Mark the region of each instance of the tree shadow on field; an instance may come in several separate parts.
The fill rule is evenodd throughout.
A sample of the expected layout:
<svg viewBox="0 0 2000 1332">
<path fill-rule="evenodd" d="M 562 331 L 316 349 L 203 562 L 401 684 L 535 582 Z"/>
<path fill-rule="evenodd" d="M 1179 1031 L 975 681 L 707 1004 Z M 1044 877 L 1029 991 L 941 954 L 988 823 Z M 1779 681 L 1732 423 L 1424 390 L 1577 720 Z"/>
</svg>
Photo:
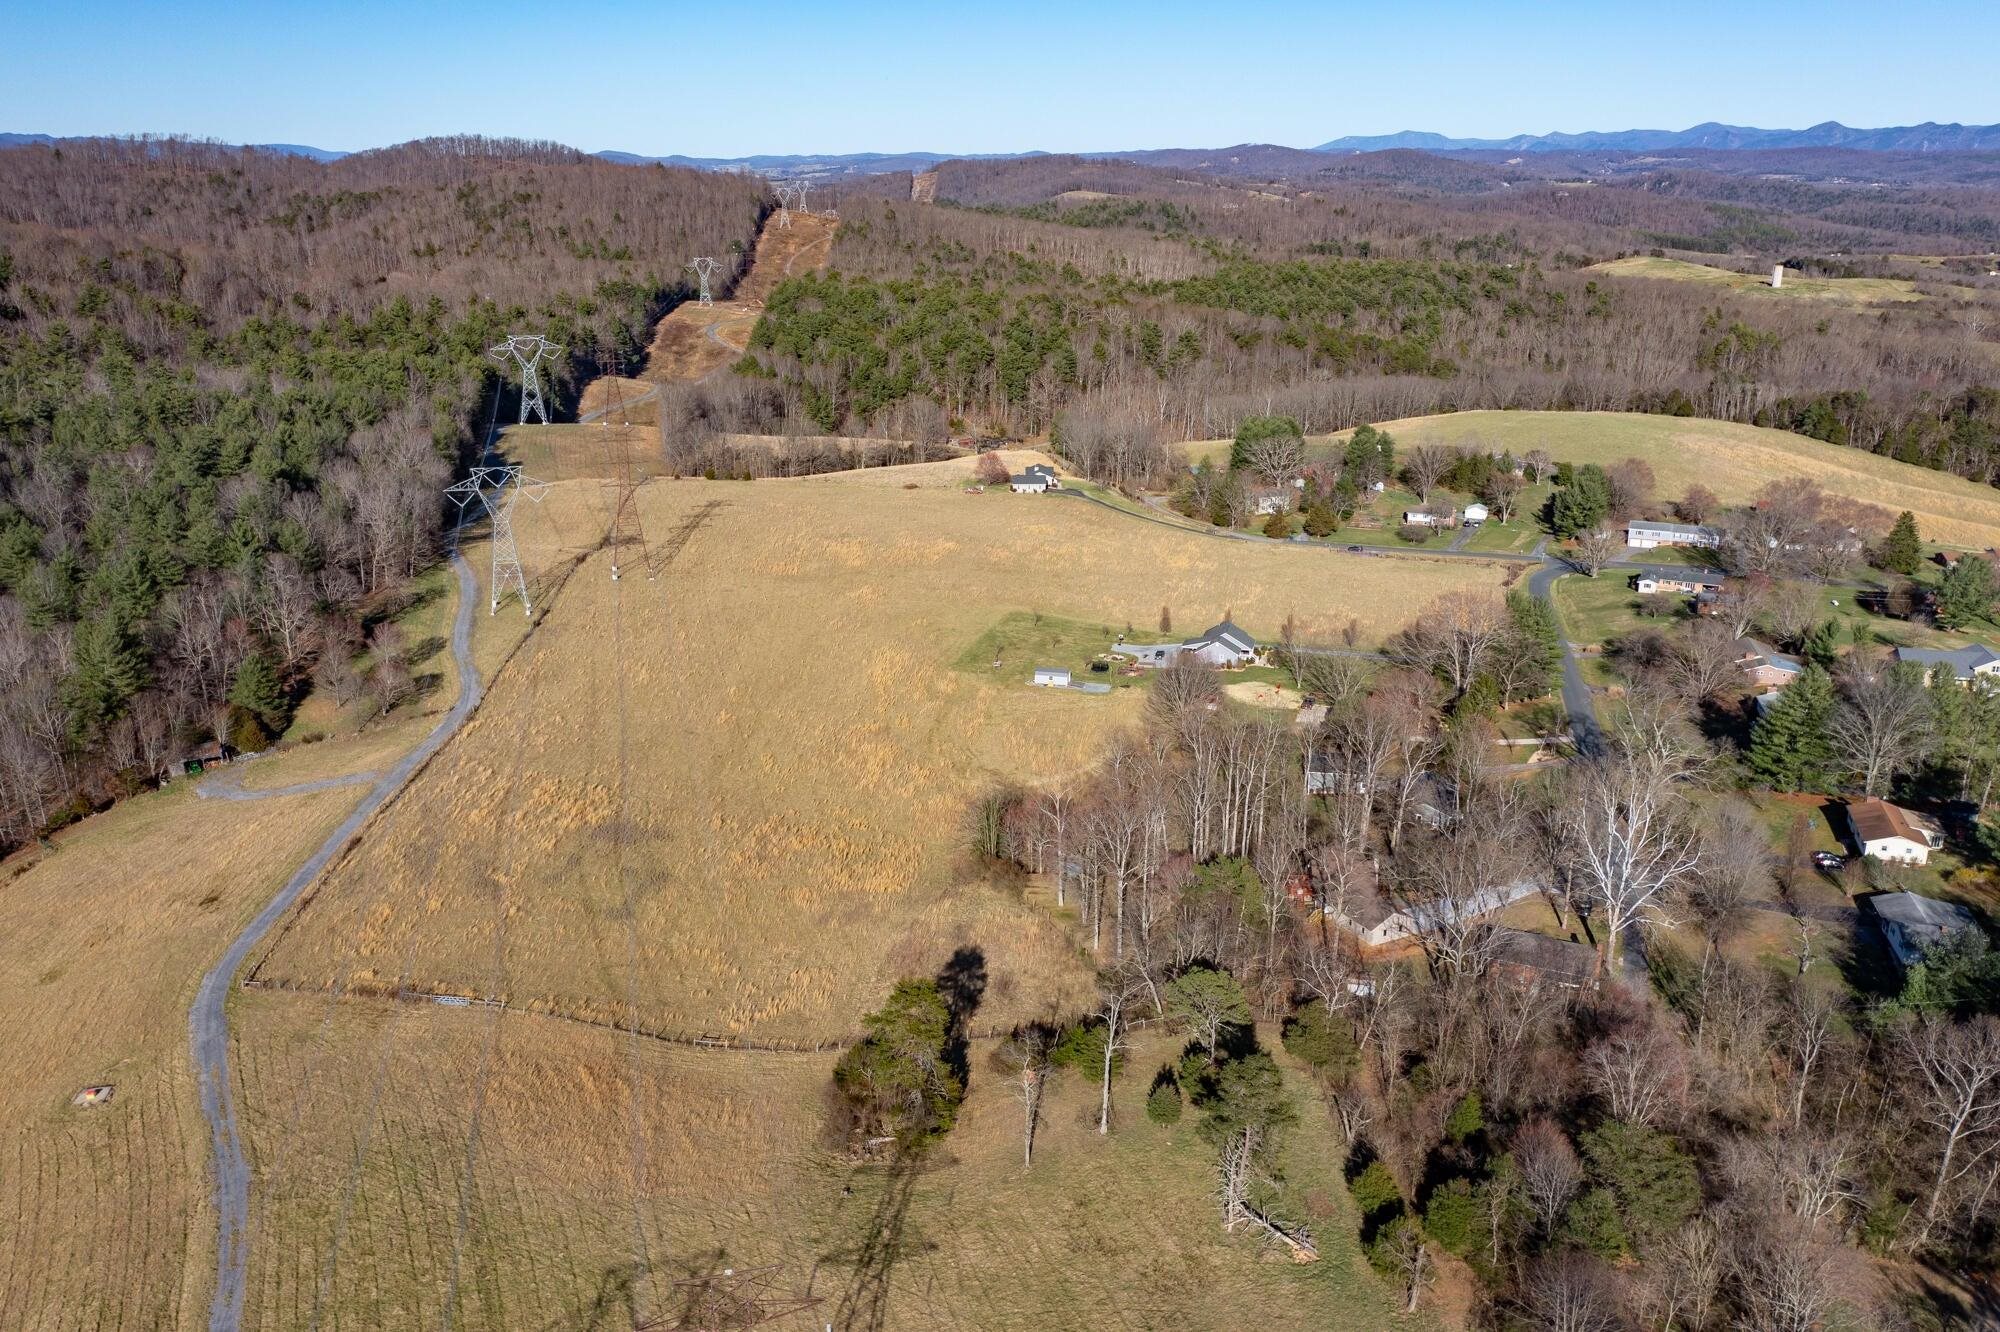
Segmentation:
<svg viewBox="0 0 2000 1332">
<path fill-rule="evenodd" d="M 573 1324 L 565 1320 L 550 1325 L 544 1332 L 556 1332 L 557 1328 L 573 1327 L 582 1332 L 622 1332 L 640 1325 L 636 1290 L 647 1271 L 640 1263 L 628 1262 L 607 1267 L 600 1275 L 596 1292 L 584 1310 L 581 1320 Z"/>
<path fill-rule="evenodd" d="M 960 1080 L 961 1085 L 968 1085 L 969 1072 L 968 1022 L 982 1001 L 988 985 L 988 973 L 983 950 L 975 945 L 960 945 L 937 974 L 936 983 L 951 1016 L 951 1030 L 943 1054 L 944 1060 Z"/>
</svg>

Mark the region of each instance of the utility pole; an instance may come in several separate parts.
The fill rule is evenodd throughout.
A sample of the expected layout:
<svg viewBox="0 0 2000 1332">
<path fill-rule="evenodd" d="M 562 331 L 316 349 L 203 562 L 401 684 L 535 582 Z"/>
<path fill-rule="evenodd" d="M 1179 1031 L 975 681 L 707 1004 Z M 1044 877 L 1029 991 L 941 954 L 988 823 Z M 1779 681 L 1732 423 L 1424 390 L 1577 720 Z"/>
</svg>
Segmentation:
<svg viewBox="0 0 2000 1332">
<path fill-rule="evenodd" d="M 539 334 L 512 334 L 505 341 L 489 349 L 489 355 L 502 362 L 511 361 L 519 368 L 522 384 L 520 423 L 527 424 L 531 409 L 543 424 L 548 424 L 549 420 L 543 396 L 539 367 L 545 361 L 563 350 Z"/>
<path fill-rule="evenodd" d="M 722 267 L 714 257 L 697 257 L 687 266 L 697 274 L 699 286 L 698 303 L 700 307 L 711 308 L 713 304 L 710 284 L 712 275 Z"/>
<path fill-rule="evenodd" d="M 531 605 L 513 525 L 513 510 L 523 495 L 538 504 L 548 488 L 546 483 L 526 479 L 520 466 L 474 466 L 466 479 L 446 488 L 444 493 L 460 510 L 462 524 L 466 509 L 476 501 L 491 520 L 490 614 L 496 613 L 505 588 L 512 587 L 519 595 L 525 616 L 531 614 Z"/>
<path fill-rule="evenodd" d="M 628 439 L 622 435 L 610 445 L 614 455 L 602 486 L 610 514 L 606 541 L 611 553 L 610 571 L 613 582 L 621 579 L 626 549 L 636 546 L 642 567 L 647 568 L 649 581 L 653 575 L 636 498 L 639 482 L 634 473 Z M 606 380 L 613 400 L 605 408 L 604 423 L 608 430 L 612 415 L 622 415 L 622 397 L 619 375 L 623 360 L 615 350 L 607 358 L 609 372 Z"/>
</svg>

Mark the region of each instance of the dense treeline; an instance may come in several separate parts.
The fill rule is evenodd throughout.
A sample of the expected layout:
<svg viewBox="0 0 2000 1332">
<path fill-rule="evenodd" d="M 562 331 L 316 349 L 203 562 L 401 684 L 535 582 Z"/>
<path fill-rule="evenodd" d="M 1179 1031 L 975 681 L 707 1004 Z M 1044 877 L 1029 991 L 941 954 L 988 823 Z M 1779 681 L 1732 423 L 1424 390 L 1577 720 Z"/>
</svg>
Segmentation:
<svg viewBox="0 0 2000 1332">
<path fill-rule="evenodd" d="M 1965 291 L 1906 308 L 1862 310 L 1812 302 L 1764 303 L 1686 283 L 1618 279 L 1523 256 L 1520 235 L 1408 238 L 1370 234 L 1368 220 L 1339 207 L 1250 198 L 1233 214 L 1186 204 L 1201 226 L 1186 237 L 1124 226 L 1078 227 L 1000 213 L 851 199 L 828 274 L 797 278 L 776 291 L 741 370 L 776 379 L 791 415 L 822 431 L 865 432 L 889 404 L 927 397 L 953 416 L 1003 435 L 1044 431 L 1066 411 L 1182 438 L 1227 435 L 1244 416 L 1280 410 L 1317 432 L 1400 416 L 1478 408 L 1629 410 L 1712 417 L 1784 428 L 1988 481 L 2000 470 L 2000 416 L 1991 307 Z"/>
<path fill-rule="evenodd" d="M 283 729 L 304 677 L 317 664 L 345 690 L 363 611 L 437 557 L 441 490 L 500 406 L 486 346 L 526 326 L 569 349 L 552 375 L 558 395 L 606 354 L 636 355 L 657 315 L 681 293 L 681 255 L 749 243 L 763 205 L 756 188 L 732 177 L 611 166 L 551 145 L 452 140 L 410 145 L 331 164 L 173 141 L 91 143 L 0 152 L 0 694 L 0 843 L 20 839 L 159 774 L 182 748 L 208 737 L 254 749 Z"/>
</svg>

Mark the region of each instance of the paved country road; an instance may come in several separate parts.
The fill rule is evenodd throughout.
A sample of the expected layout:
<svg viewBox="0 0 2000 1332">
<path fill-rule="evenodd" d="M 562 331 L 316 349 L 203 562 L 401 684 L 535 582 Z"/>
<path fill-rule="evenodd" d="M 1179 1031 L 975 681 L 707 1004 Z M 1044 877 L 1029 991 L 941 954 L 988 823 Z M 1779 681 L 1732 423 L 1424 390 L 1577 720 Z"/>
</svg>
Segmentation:
<svg viewBox="0 0 2000 1332">
<path fill-rule="evenodd" d="M 232 943 L 201 982 L 189 1019 L 202 1111 L 210 1131 L 217 1233 L 215 1282 L 209 1317 L 210 1332 L 238 1332 L 242 1319 L 248 1258 L 248 1218 L 250 1171 L 239 1134 L 231 1079 L 227 1003 L 236 975 L 251 952 L 309 884 L 353 838 L 362 826 L 469 717 L 481 699 L 482 689 L 471 654 L 472 615 L 479 596 L 472 570 L 454 548 L 450 560 L 458 581 L 458 605 L 451 636 L 451 648 L 460 679 L 459 698 L 423 741 L 379 778 L 363 800 Z M 205 794 L 240 800 L 321 788 L 332 783 L 311 783 L 277 792 L 201 791 Z"/>
</svg>

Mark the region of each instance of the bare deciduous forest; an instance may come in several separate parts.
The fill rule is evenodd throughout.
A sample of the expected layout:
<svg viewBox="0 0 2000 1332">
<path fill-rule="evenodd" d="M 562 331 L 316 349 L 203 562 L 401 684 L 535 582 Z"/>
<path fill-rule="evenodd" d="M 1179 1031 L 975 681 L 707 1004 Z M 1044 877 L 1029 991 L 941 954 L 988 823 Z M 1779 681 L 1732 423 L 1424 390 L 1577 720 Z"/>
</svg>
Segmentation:
<svg viewBox="0 0 2000 1332">
<path fill-rule="evenodd" d="M 687 170 L 618 168 L 555 145 L 453 138 L 420 142 L 327 163 L 175 140 L 88 142 L 0 151 L 0 694 L 0 840 L 10 843 L 64 822 L 159 774 L 191 745 L 211 737 L 249 750 L 282 732 L 315 667 L 340 678 L 408 577 L 437 559 L 443 512 L 439 494 L 501 408 L 485 347 L 528 324 L 567 349 L 552 378 L 565 396 L 612 354 L 636 360 L 659 313 L 685 295 L 685 255 L 744 251 L 767 204 L 760 182 Z"/>
</svg>

